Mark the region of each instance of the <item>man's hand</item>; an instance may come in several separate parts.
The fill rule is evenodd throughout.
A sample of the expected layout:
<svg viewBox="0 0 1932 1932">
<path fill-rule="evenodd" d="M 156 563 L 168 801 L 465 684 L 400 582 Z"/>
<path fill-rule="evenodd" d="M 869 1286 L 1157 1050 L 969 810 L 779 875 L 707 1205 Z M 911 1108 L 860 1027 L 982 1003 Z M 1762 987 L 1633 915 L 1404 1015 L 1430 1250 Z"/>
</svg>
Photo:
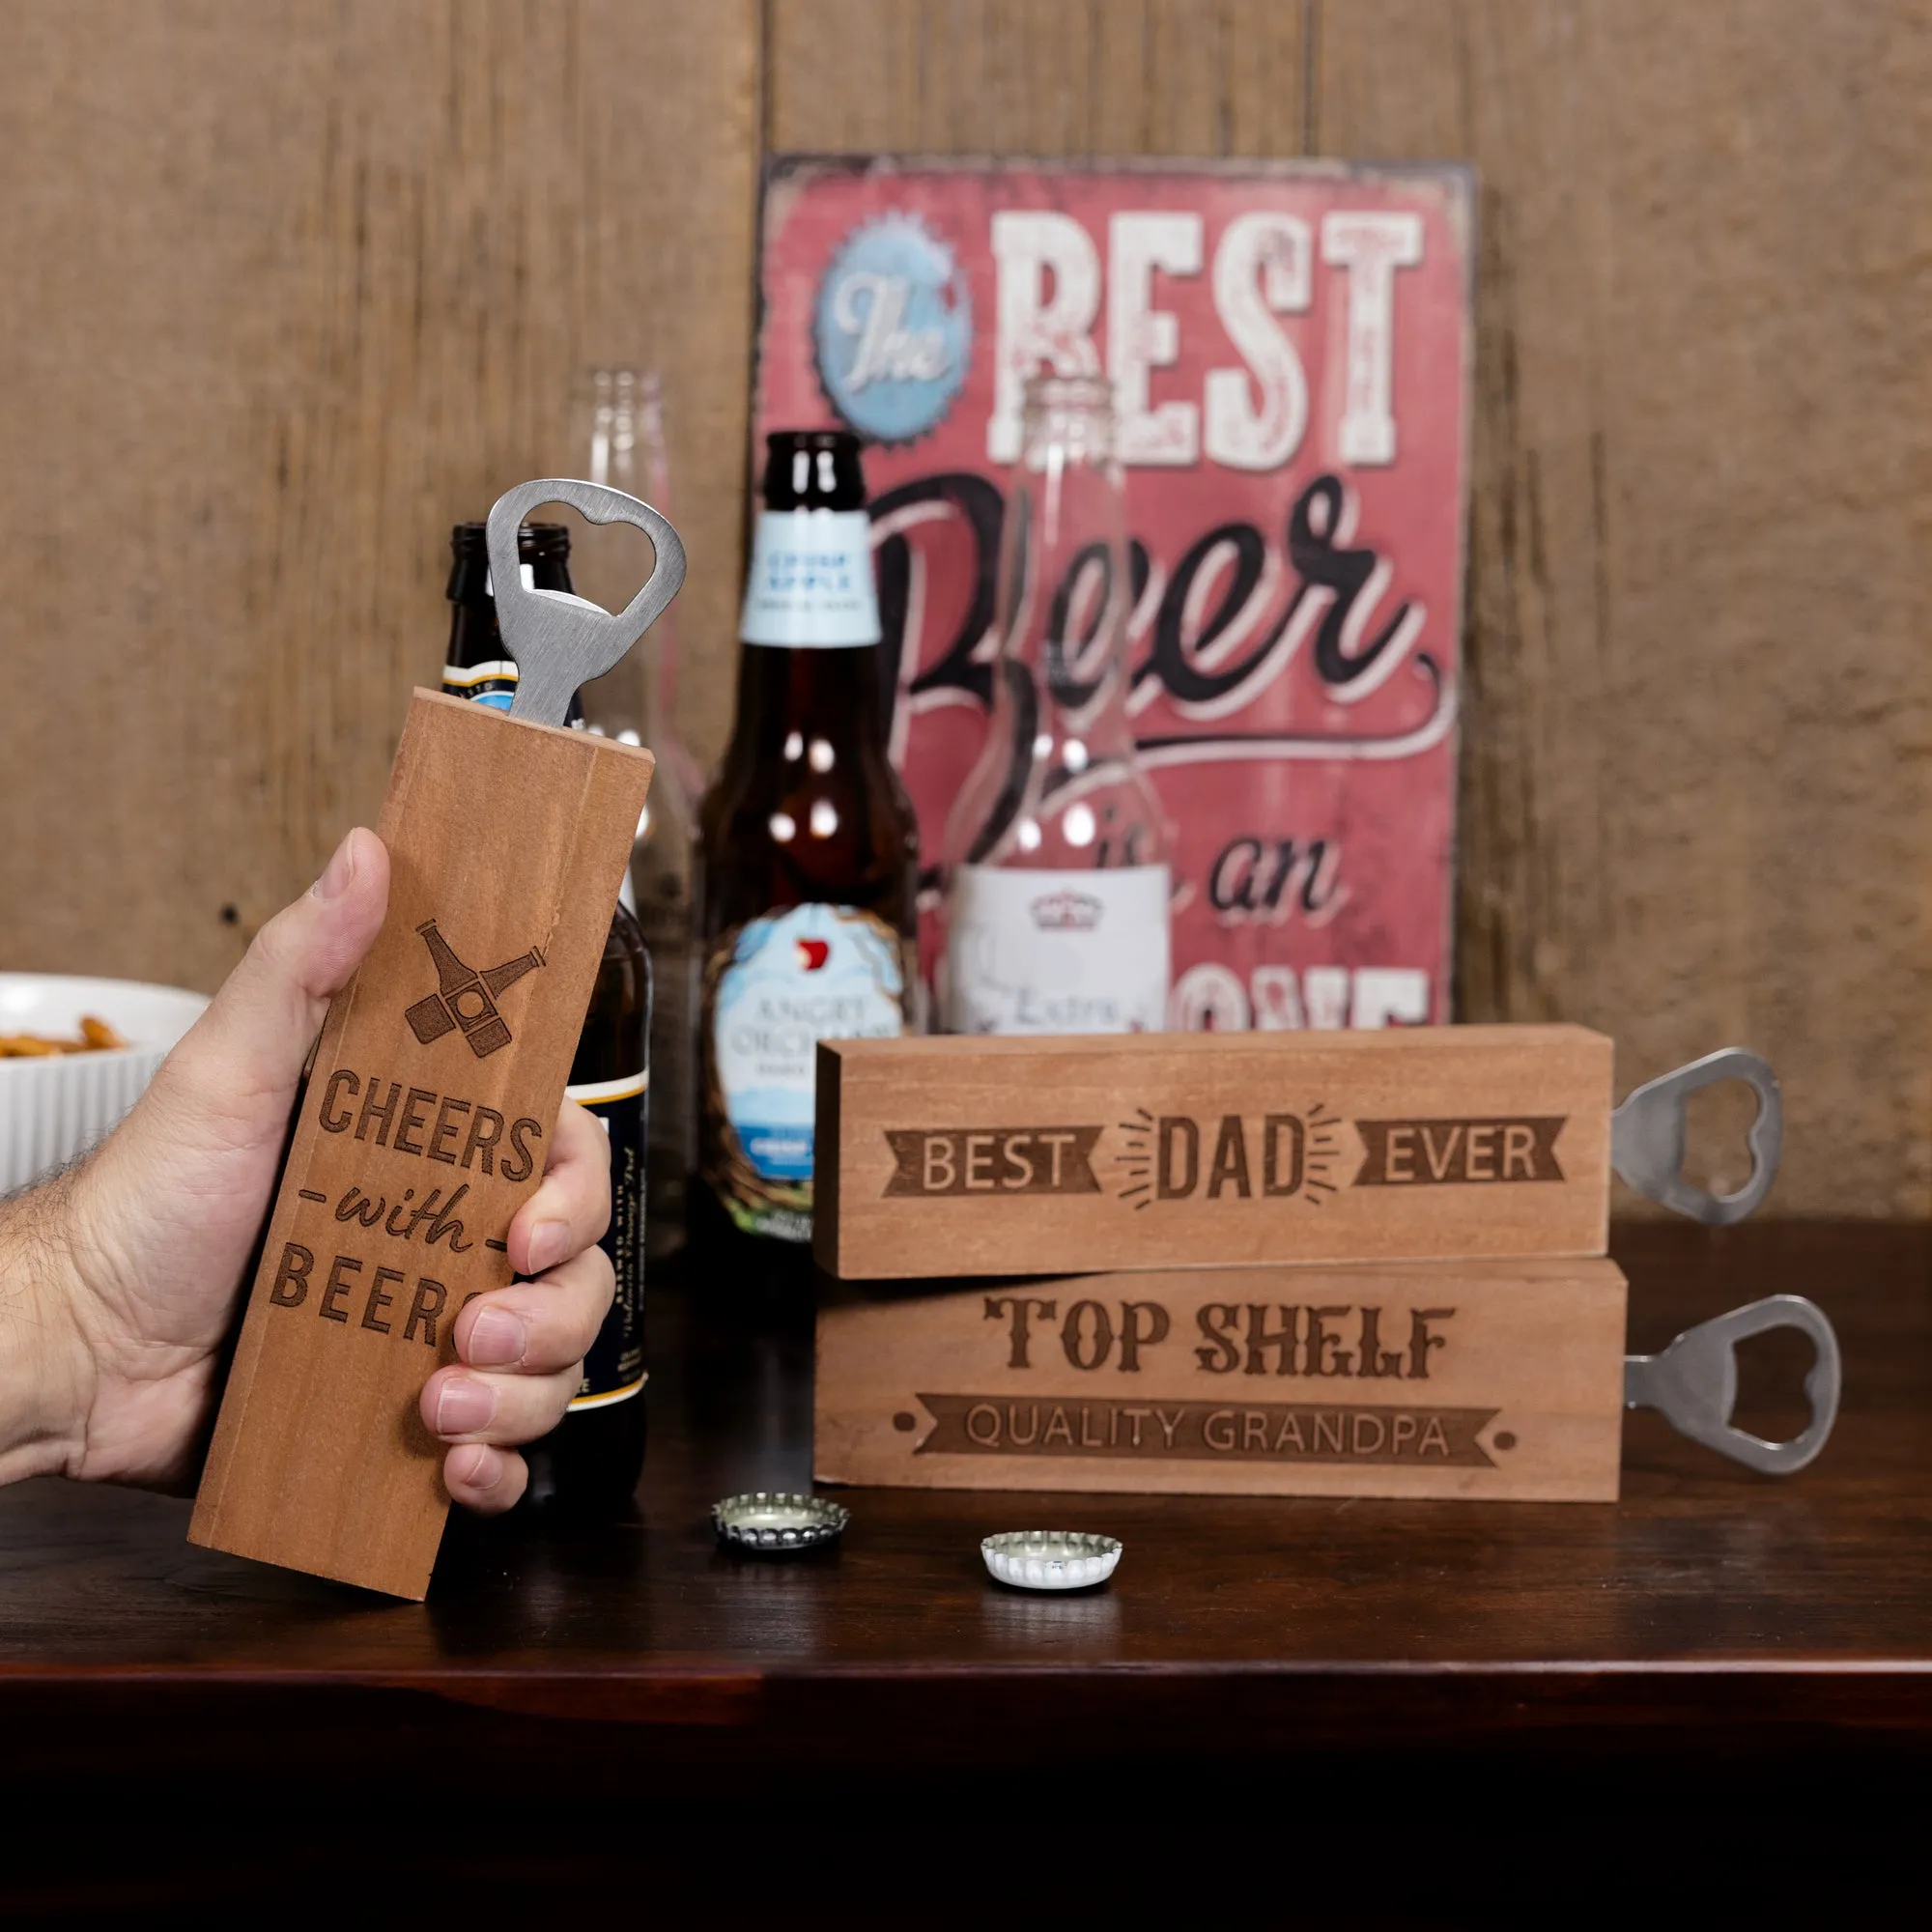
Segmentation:
<svg viewBox="0 0 1932 1932">
<path fill-rule="evenodd" d="M 382 925 L 388 891 L 388 856 L 373 833 L 351 831 L 313 890 L 268 923 L 202 1018 L 168 1058 L 142 1100 L 89 1162 L 0 1208 L 0 1480 L 55 1470 L 85 1479 L 176 1487 L 189 1479 L 213 1401 L 215 1365 L 274 1186 L 300 1072 L 333 993 L 351 978 Z M 506 1241 L 512 1266 L 534 1278 L 471 1299 L 454 1325 L 458 1363 L 435 1372 L 420 1399 L 424 1425 L 450 1444 L 443 1474 L 452 1498 L 485 1514 L 509 1508 L 523 1492 L 527 1470 L 511 1446 L 540 1437 L 560 1420 L 614 1290 L 610 1263 L 594 1244 L 609 1221 L 608 1144 L 591 1116 L 566 1102 L 542 1181 L 512 1222 Z"/>
</svg>

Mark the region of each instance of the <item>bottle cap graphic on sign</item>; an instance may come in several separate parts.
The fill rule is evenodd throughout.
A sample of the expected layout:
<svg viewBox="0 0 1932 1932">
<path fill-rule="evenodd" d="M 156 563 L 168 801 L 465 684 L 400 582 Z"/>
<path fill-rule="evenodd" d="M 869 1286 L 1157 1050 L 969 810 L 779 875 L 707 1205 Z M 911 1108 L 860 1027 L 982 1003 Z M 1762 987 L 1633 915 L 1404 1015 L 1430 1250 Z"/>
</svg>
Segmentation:
<svg viewBox="0 0 1932 1932">
<path fill-rule="evenodd" d="M 855 228 L 826 268 L 814 305 L 812 335 L 820 382 L 829 402 L 855 431 L 880 443 L 905 443 L 926 434 L 944 420 L 966 380 L 974 336 L 968 283 L 952 248 L 914 215 L 888 213 Z"/>
</svg>

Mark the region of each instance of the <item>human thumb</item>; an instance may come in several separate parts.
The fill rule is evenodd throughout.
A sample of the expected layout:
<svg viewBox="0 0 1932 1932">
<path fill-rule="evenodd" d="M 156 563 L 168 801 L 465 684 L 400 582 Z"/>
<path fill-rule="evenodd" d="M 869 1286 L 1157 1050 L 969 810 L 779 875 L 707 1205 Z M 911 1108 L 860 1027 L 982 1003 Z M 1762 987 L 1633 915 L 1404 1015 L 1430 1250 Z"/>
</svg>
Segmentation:
<svg viewBox="0 0 1932 1932">
<path fill-rule="evenodd" d="M 91 1339 L 98 1358 L 158 1339 L 206 1353 L 219 1338 L 273 1187 L 302 1070 L 334 993 L 349 981 L 384 924 L 389 889 L 389 856 L 375 834 L 359 828 L 346 836 L 314 888 L 266 924 L 201 1017 L 171 1052 L 128 1116 L 74 1176 L 68 1199 L 69 1244 L 78 1280 L 93 1293 L 74 1301 L 99 1318 Z M 179 1443 L 169 1436 L 159 1451 L 100 1451 L 102 1468 L 171 1469 Z M 166 1375 L 167 1354 L 134 1347 L 140 1378 Z"/>
<path fill-rule="evenodd" d="M 279 1123 L 286 1121 L 288 1107 L 333 994 L 346 984 L 375 940 L 387 909 L 389 858 L 381 840 L 365 828 L 348 832 L 314 887 L 265 924 L 202 1018 L 178 1046 L 156 1079 L 171 1100 L 232 1119 L 262 1107 Z"/>
</svg>

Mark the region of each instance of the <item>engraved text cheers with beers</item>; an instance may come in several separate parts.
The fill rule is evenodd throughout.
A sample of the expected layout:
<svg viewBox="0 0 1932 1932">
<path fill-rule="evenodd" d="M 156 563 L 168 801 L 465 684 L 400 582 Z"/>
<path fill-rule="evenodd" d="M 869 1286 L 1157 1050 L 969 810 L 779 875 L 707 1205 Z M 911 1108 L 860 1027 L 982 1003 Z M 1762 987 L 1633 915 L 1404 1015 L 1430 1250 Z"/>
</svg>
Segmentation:
<svg viewBox="0 0 1932 1932">
<path fill-rule="evenodd" d="M 439 1243 L 460 1256 L 476 1244 L 460 1212 L 471 1182 L 431 1183 L 428 1171 L 399 1166 L 385 1163 L 395 1191 L 365 1189 L 362 1179 L 350 1183 L 332 1203 L 335 1221 L 369 1235 L 413 1243 L 420 1232 L 424 1257 L 402 1310 L 406 1270 L 378 1263 L 366 1272 L 362 1256 L 336 1252 L 318 1276 L 316 1252 L 293 1239 L 285 1239 L 268 1301 L 273 1308 L 308 1308 L 322 1320 L 349 1323 L 355 1308 L 359 1328 L 436 1349 L 449 1290 L 426 1271 Z M 344 1067 L 336 1067 L 316 1089 L 315 1123 L 325 1135 L 352 1137 L 368 1149 L 522 1184 L 536 1171 L 545 1126 L 527 1115 L 513 1119 L 478 1101 Z M 412 1005 L 405 1015 L 418 1041 L 426 1045 L 458 1029 L 479 1061 L 508 1044 L 514 1036 L 497 1001 L 517 980 L 545 964 L 538 949 L 479 974 L 462 964 L 433 918 L 418 926 L 439 971 L 440 988 Z M 301 1199 L 324 1205 L 330 1197 L 304 1187 Z M 422 1187 L 403 1182 L 404 1174 L 421 1176 Z M 485 1245 L 501 1253 L 503 1241 L 486 1237 Z"/>
</svg>

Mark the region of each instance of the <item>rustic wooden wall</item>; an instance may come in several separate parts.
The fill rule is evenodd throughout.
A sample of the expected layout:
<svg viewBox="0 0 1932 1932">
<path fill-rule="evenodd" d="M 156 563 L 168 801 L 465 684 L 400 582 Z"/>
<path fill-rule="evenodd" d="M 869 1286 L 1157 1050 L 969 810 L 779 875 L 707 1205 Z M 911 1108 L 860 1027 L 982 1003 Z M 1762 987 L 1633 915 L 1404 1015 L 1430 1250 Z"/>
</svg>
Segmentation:
<svg viewBox="0 0 1932 1932">
<path fill-rule="evenodd" d="M 1463 1004 L 1470 1015 L 1572 1015 L 1614 1030 L 1625 1076 L 1648 1075 L 1719 1039 L 1759 1044 L 1781 1069 L 1791 1125 L 1777 1205 L 1805 1211 L 1923 1214 L 1932 1208 L 1932 940 L 1927 918 L 1932 697 L 1924 534 L 1932 495 L 1923 426 L 1932 404 L 1931 214 L 1922 156 L 1932 114 L 1932 42 L 1921 8 L 1893 3 L 1818 10 L 1792 0 L 1604 0 L 1590 4 L 1370 2 L 1321 9 L 1313 139 L 1363 157 L 1467 155 L 1483 177 L 1469 627 L 1474 699 L 1465 739 L 1460 961 Z"/>
<path fill-rule="evenodd" d="M 347 822 L 375 812 L 411 685 L 435 679 L 441 661 L 448 528 L 522 478 L 566 463 L 567 394 L 582 364 L 654 360 L 676 394 L 671 455 L 693 562 L 682 616 L 694 642 L 733 635 L 747 402 L 744 371 L 758 141 L 756 10 L 752 0 L 577 0 L 567 6 L 510 0 L 16 0 L 1 9 L 0 122 L 9 131 L 9 191 L 0 198 L 0 339 L 10 351 L 0 499 L 0 647 L 6 653 L 0 955 L 6 965 L 131 975 L 207 986 L 218 981 L 255 926 L 315 873 Z M 715 743 L 730 700 L 715 679 L 693 692 L 693 726 Z"/>
<path fill-rule="evenodd" d="M 692 547 L 682 724 L 702 755 L 723 742 L 739 553 L 752 237 L 759 149 L 1469 157 L 1483 177 L 1459 975 L 1465 1017 L 1578 1017 L 1615 1032 L 1626 1084 L 1725 1039 L 1760 1044 L 1784 1073 L 1792 1119 L 1778 1206 L 1812 1212 L 1932 1212 L 1931 653 L 1924 603 L 1932 211 L 1920 158 L 1932 128 L 1932 37 L 1911 0 L 1829 11 L 1779 0 L 445 0 L 8 4 L 0 94 L 14 190 L 0 201 L 0 330 L 13 355 L 1 469 L 0 963 L 213 982 L 252 926 L 309 874 L 347 817 L 374 810 L 406 686 L 435 669 L 444 526 L 557 454 L 570 372 L 588 359 L 657 360 L 670 378 L 677 515 Z"/>
</svg>

